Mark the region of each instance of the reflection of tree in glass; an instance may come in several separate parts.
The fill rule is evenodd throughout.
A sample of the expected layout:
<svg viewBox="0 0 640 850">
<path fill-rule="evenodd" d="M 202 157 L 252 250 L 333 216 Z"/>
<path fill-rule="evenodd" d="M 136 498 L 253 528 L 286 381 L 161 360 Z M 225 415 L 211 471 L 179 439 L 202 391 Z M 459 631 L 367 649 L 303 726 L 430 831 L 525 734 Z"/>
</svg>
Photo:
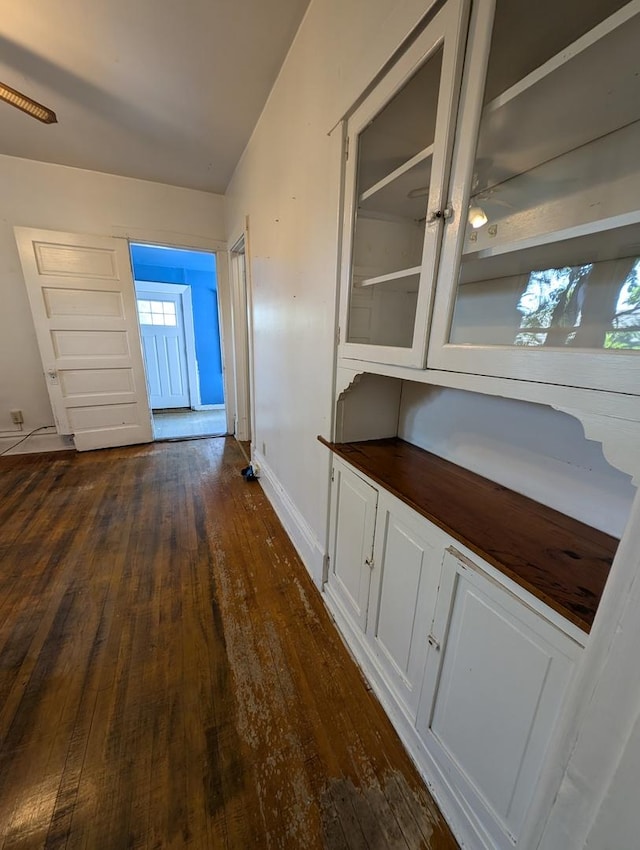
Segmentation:
<svg viewBox="0 0 640 850">
<path fill-rule="evenodd" d="M 606 334 L 605 347 L 619 349 L 640 349 L 640 260 L 634 266 L 621 289 L 612 326 L 614 330 Z"/>
<path fill-rule="evenodd" d="M 518 310 L 522 315 L 520 329 L 514 341 L 516 345 L 540 345 L 556 347 L 604 348 L 640 348 L 640 262 L 636 257 L 577 266 L 533 271 L 528 278 L 526 287 L 518 303 Z"/>
</svg>

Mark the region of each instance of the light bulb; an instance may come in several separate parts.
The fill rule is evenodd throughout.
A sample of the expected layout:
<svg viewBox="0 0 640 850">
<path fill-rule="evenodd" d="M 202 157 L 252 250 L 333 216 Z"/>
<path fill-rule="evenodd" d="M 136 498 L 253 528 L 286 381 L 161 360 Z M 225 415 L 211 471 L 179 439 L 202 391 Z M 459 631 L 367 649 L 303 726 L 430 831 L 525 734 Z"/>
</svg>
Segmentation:
<svg viewBox="0 0 640 850">
<path fill-rule="evenodd" d="M 478 229 L 487 223 L 488 218 L 484 210 L 481 207 L 475 206 L 469 208 L 468 215 L 468 220 L 473 229 Z"/>
</svg>

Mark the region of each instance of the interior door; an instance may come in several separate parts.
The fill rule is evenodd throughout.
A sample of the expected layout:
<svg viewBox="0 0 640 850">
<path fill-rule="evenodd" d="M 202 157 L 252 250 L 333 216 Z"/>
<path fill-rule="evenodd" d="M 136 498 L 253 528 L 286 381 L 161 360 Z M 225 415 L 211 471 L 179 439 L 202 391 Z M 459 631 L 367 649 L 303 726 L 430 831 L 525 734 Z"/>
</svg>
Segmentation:
<svg viewBox="0 0 640 850">
<path fill-rule="evenodd" d="M 16 227 L 15 233 L 53 412 L 59 433 L 73 435 L 76 449 L 85 450 L 148 442 L 154 439 L 147 397 L 127 240 Z"/>
<path fill-rule="evenodd" d="M 151 409 L 182 408 L 190 407 L 190 397 L 186 355 L 186 345 L 181 293 L 154 289 L 137 284 L 136 288 L 139 320 L 149 395 L 149 401 Z"/>
</svg>

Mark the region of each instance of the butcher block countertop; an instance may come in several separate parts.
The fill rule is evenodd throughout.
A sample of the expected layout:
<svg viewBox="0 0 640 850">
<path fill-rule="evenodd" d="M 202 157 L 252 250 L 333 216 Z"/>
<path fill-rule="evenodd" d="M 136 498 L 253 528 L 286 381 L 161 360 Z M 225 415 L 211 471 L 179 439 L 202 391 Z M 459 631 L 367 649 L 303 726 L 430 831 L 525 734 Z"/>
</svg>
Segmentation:
<svg viewBox="0 0 640 850">
<path fill-rule="evenodd" d="M 617 539 L 455 464 L 397 438 L 338 444 L 317 438 L 337 455 L 408 505 L 583 630 L 590 631 L 618 543 Z"/>
</svg>

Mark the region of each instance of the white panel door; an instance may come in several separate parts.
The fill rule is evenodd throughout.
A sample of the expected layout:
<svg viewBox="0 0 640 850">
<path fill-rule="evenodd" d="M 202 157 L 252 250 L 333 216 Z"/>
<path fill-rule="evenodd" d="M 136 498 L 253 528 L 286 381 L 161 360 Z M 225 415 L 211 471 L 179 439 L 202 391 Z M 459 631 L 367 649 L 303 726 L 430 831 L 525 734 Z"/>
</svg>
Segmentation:
<svg viewBox="0 0 640 850">
<path fill-rule="evenodd" d="M 374 555 L 375 561 L 367 627 L 368 639 L 391 687 L 411 717 L 415 719 L 421 690 L 430 628 L 434 614 L 446 537 L 435 527 L 398 500 L 382 492 L 378 506 Z"/>
<path fill-rule="evenodd" d="M 152 409 L 181 408 L 190 407 L 190 397 L 186 355 L 186 346 L 181 292 L 154 291 L 136 286 L 138 311 L 149 395 L 149 402 Z"/>
<path fill-rule="evenodd" d="M 53 413 L 59 433 L 73 435 L 76 449 L 85 450 L 148 442 L 153 439 L 150 410 L 148 404 L 128 246 L 127 240 L 16 227 L 15 232 Z"/>
<path fill-rule="evenodd" d="M 350 620 L 362 631 L 366 629 L 369 594 L 373 561 L 373 548 L 378 492 L 357 475 L 336 460 L 334 464 L 334 480 L 332 494 L 332 547 L 330 563 L 329 584 L 332 595 Z"/>
<path fill-rule="evenodd" d="M 513 847 L 522 826 L 561 704 L 581 649 L 573 640 L 451 550 L 445 554 L 441 584 L 434 621 L 417 726 L 423 741 L 458 792 L 483 823 L 496 848 Z"/>
</svg>

